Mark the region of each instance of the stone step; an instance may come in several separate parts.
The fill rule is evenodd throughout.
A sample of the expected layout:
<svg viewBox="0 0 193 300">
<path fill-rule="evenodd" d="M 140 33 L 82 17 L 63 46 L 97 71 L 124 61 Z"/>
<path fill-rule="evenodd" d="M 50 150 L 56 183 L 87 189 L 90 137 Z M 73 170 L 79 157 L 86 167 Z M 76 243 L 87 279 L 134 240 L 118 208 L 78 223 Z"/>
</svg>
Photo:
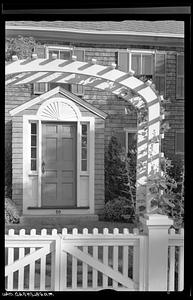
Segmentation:
<svg viewBox="0 0 193 300">
<path fill-rule="evenodd" d="M 74 225 L 89 222 L 96 222 L 99 220 L 98 215 L 93 214 L 91 215 L 74 215 L 50 216 L 52 215 L 47 216 L 43 215 L 35 216 L 21 216 L 20 219 L 20 224 L 25 225 L 50 225 L 48 226 L 55 225 L 70 225 L 70 224 Z"/>
</svg>

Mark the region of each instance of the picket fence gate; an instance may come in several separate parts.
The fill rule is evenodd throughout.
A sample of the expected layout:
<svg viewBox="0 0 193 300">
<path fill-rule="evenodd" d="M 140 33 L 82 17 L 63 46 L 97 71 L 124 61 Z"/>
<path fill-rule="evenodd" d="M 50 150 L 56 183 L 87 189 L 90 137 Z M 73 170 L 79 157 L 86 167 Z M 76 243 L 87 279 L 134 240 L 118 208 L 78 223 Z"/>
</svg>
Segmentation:
<svg viewBox="0 0 193 300">
<path fill-rule="evenodd" d="M 30 234 L 26 234 L 25 229 L 20 229 L 19 234 L 15 234 L 14 229 L 10 229 L 5 237 L 5 287 L 7 291 L 89 291 L 107 289 L 112 289 L 120 291 L 143 291 L 147 290 L 147 285 L 146 274 L 148 265 L 147 258 L 147 236 L 144 234 L 139 234 L 139 229 L 134 229 L 132 234 L 126 227 L 121 234 L 116 227 L 111 234 L 107 228 L 103 228 L 103 233 L 99 233 L 97 228 L 94 228 L 92 233 L 88 233 L 88 229 L 84 228 L 81 234 L 75 227 L 70 234 L 65 227 L 60 234 L 55 228 L 49 235 L 46 229 L 41 229 L 41 234 L 37 234 L 35 229 L 30 230 Z M 168 277 L 167 291 L 183 290 L 183 229 L 177 235 L 174 229 L 170 229 L 168 236 Z"/>
</svg>

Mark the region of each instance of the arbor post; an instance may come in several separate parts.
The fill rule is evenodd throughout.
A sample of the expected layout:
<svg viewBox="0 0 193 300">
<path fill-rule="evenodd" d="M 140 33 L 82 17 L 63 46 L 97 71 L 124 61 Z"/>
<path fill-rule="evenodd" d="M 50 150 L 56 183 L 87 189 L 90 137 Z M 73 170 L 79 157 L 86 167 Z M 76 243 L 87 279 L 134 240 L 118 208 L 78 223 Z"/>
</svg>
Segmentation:
<svg viewBox="0 0 193 300">
<path fill-rule="evenodd" d="M 143 258 L 147 260 L 146 281 L 146 291 L 167 291 L 168 257 L 168 230 L 173 223 L 173 220 L 169 219 L 168 216 L 159 214 L 145 214 L 144 217 L 141 217 L 140 220 L 143 224 L 144 230 L 147 235 L 147 248 L 146 257 Z"/>
</svg>

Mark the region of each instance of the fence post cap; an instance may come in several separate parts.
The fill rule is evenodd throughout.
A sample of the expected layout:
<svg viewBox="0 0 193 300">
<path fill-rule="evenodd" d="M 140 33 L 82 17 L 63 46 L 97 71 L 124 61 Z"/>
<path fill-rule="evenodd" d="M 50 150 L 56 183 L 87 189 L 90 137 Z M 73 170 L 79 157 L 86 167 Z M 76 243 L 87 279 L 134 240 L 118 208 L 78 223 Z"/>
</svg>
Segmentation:
<svg viewBox="0 0 193 300">
<path fill-rule="evenodd" d="M 140 218 L 140 220 L 144 225 L 149 226 L 169 226 L 173 225 L 173 220 L 168 217 L 169 216 L 158 214 L 144 214 L 144 216 Z"/>
</svg>

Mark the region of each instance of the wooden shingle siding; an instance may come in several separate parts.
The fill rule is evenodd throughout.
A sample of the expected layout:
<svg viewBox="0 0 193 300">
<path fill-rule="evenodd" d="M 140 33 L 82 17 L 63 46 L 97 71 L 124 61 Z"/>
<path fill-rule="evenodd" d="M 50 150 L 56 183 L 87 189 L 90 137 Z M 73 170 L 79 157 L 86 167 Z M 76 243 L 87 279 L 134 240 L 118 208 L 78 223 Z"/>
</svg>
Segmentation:
<svg viewBox="0 0 193 300">
<path fill-rule="evenodd" d="M 92 87 L 84 87 L 85 92 L 82 99 L 92 105 L 108 114 L 107 118 L 103 120 L 81 106 L 77 104 L 83 116 L 95 116 L 95 207 L 96 213 L 102 213 L 104 202 L 104 151 L 108 146 L 111 136 L 115 134 L 120 142 L 124 142 L 124 128 L 135 128 L 137 124 L 137 117 L 135 111 L 129 112 L 131 106 L 130 104 L 107 91 L 102 91 Z M 75 41 L 73 45 L 77 48 L 85 48 L 85 61 L 90 62 L 92 58 L 96 58 L 98 64 L 109 66 L 113 63 L 118 63 L 118 50 L 135 49 L 158 50 L 166 52 L 166 99 L 169 98 L 172 104 L 166 104 L 166 110 L 171 114 L 165 118 L 169 121 L 171 129 L 165 133 L 165 137 L 162 141 L 162 151 L 165 152 L 165 156 L 175 153 L 175 134 L 176 130 L 184 128 L 184 100 L 176 100 L 176 73 L 177 69 L 176 60 L 176 54 L 184 49 L 180 47 L 176 48 L 169 45 L 158 47 L 154 45 L 131 45 L 127 43 L 120 46 L 116 41 L 111 45 L 88 43 L 79 43 Z M 29 109 L 24 111 L 14 118 L 12 124 L 7 122 L 11 122 L 12 118 L 9 114 L 10 110 L 28 101 L 36 95 L 32 95 L 32 85 L 25 85 L 20 87 L 6 87 L 5 96 L 5 119 L 7 124 L 6 129 L 6 140 L 11 142 L 11 135 L 13 135 L 12 153 L 13 165 L 13 181 L 17 178 L 22 178 L 22 162 L 21 169 L 18 169 L 19 161 L 22 161 L 22 114 L 35 114 L 37 110 L 42 103 L 35 105 Z M 64 41 L 56 43 L 53 35 L 53 41 L 41 41 L 42 45 L 37 46 L 36 52 L 39 58 L 45 58 L 45 48 L 43 44 L 67 46 Z M 125 108 L 128 108 L 128 114 L 126 114 Z M 57 94 L 56 97 L 61 95 Z"/>
<path fill-rule="evenodd" d="M 16 116 L 12 117 L 12 197 L 13 201 L 15 201 L 20 212 L 21 213 L 22 213 L 22 209 L 23 189 L 23 117 L 21 116 Z"/>
</svg>

